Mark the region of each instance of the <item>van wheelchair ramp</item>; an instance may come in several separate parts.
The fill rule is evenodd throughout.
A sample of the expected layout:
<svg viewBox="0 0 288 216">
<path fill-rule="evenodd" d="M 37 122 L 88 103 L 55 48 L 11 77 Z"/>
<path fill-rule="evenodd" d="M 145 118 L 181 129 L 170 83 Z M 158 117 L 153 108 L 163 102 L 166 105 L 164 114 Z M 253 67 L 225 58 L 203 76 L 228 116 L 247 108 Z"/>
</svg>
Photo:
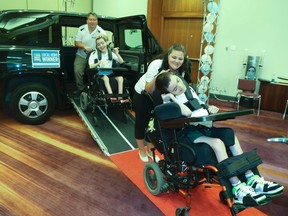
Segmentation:
<svg viewBox="0 0 288 216">
<path fill-rule="evenodd" d="M 94 112 L 88 111 L 83 111 L 80 106 L 80 102 L 79 98 L 70 98 L 72 104 L 84 123 L 87 127 L 90 133 L 95 141 L 99 146 L 105 155 L 109 156 L 115 154 L 131 150 L 138 148 L 134 137 L 134 118 L 130 112 L 126 109 L 122 110 L 116 109 L 107 109 L 107 113 L 104 107 L 97 106 Z M 95 123 L 95 117 L 98 120 Z"/>
</svg>

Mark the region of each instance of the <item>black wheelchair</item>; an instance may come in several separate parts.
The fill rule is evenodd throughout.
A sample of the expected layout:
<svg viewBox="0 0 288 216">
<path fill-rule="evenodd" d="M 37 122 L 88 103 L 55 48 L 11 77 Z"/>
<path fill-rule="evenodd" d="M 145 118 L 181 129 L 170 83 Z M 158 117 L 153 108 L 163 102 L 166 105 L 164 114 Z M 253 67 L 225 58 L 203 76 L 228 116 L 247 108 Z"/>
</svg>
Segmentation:
<svg viewBox="0 0 288 216">
<path fill-rule="evenodd" d="M 169 103 L 156 106 L 153 112 L 153 118 L 150 122 L 147 131 L 147 137 L 154 145 L 153 155 L 155 155 L 155 149 L 163 155 L 164 159 L 156 163 L 156 161 L 146 163 L 143 172 L 145 184 L 148 191 L 154 195 L 158 195 L 170 191 L 176 192 L 183 196 L 186 203 L 185 207 L 178 207 L 176 210 L 176 215 L 189 215 L 192 194 L 195 187 L 202 185 L 207 188 L 212 187 L 221 187 L 221 191 L 219 195 L 221 202 L 229 207 L 230 211 L 233 216 L 247 208 L 266 204 L 270 202 L 266 199 L 263 203 L 249 202 L 245 203 L 245 205 L 235 204 L 233 200 L 232 187 L 229 181 L 229 177 L 237 175 L 240 179 L 244 181 L 244 173 L 250 168 L 255 174 L 259 174 L 257 167 L 263 162 L 254 150 L 250 151 L 238 156 L 232 156 L 223 161 L 219 164 L 211 147 L 205 143 L 200 143 L 194 144 L 190 142 L 185 133 L 185 129 L 190 122 L 197 122 L 223 120 L 239 116 L 253 113 L 253 110 L 230 111 L 224 113 L 214 114 L 204 117 L 199 117 L 189 118 L 181 116 L 181 112 L 179 106 L 175 103 Z M 224 141 L 225 145 L 234 133 L 231 129 L 227 128 L 227 133 L 221 137 L 217 137 Z"/>
<path fill-rule="evenodd" d="M 81 92 L 80 97 L 80 106 L 83 111 L 91 111 L 93 115 L 93 120 L 95 125 L 97 126 L 97 116 L 94 114 L 97 108 L 97 107 L 103 107 L 107 114 L 109 110 L 115 109 L 122 112 L 125 122 L 127 122 L 129 117 L 126 111 L 129 109 L 132 109 L 132 102 L 130 98 L 129 88 L 128 81 L 125 77 L 123 83 L 123 94 L 108 94 L 104 84 L 104 82 L 98 74 L 98 68 L 93 69 L 86 69 L 87 80 L 87 84 L 85 90 Z M 118 92 L 118 84 L 114 76 L 110 76 L 109 79 L 111 87 L 113 92 Z M 114 75 L 121 76 L 122 71 L 129 70 L 124 66 L 119 67 L 111 68 L 107 70 L 112 70 Z M 115 98 L 118 100 L 111 100 Z"/>
</svg>

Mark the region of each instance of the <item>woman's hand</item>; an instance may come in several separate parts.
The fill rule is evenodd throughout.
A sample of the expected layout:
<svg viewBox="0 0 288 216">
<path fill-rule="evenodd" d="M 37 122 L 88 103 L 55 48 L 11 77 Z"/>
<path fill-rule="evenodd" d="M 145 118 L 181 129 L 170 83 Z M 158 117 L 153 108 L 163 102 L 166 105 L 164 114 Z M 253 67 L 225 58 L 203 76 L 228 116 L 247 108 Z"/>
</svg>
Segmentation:
<svg viewBox="0 0 288 216">
<path fill-rule="evenodd" d="M 150 82 L 146 82 L 145 87 L 146 92 L 152 94 L 154 92 L 155 88 L 155 83 L 156 79 L 159 74 L 164 73 L 169 71 L 169 69 L 167 70 L 163 70 L 161 71 L 156 75 L 154 77 Z"/>
<path fill-rule="evenodd" d="M 88 53 L 92 51 L 92 48 L 88 46 L 84 45 L 84 47 L 83 47 L 86 53 Z"/>
<path fill-rule="evenodd" d="M 218 112 L 219 110 L 219 108 L 213 105 L 211 106 L 209 106 L 208 109 L 209 113 L 214 114 Z"/>
</svg>

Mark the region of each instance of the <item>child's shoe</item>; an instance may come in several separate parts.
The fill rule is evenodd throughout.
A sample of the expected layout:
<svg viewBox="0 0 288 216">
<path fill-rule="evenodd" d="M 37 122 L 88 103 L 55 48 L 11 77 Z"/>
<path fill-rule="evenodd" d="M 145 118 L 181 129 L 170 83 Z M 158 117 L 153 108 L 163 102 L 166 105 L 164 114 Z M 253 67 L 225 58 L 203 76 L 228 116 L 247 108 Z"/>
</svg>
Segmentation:
<svg viewBox="0 0 288 216">
<path fill-rule="evenodd" d="M 266 200 L 266 196 L 261 194 L 256 193 L 251 187 L 246 185 L 246 183 L 241 183 L 234 187 L 233 186 L 232 192 L 234 196 L 234 202 L 237 204 L 242 204 L 248 206 L 253 206 L 257 205 L 262 202 Z"/>
<path fill-rule="evenodd" d="M 255 191 L 256 192 L 260 194 L 269 195 L 273 195 L 278 194 L 284 190 L 284 187 L 281 185 L 277 183 L 264 180 L 263 177 L 261 177 L 257 175 L 254 175 L 247 180 L 247 185 L 251 186 Z"/>
</svg>

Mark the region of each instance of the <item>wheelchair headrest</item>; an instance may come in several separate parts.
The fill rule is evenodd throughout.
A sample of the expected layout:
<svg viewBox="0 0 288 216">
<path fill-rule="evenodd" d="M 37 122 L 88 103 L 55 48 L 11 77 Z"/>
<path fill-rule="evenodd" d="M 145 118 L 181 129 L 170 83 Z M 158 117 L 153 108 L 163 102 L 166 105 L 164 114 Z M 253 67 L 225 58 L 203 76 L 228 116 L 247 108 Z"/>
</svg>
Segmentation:
<svg viewBox="0 0 288 216">
<path fill-rule="evenodd" d="M 156 106 L 154 110 L 155 113 L 157 117 L 161 120 L 170 120 L 178 118 L 183 117 L 181 113 L 181 110 L 178 104 L 174 102 L 170 102 L 172 103 L 166 103 L 159 105 Z"/>
</svg>

